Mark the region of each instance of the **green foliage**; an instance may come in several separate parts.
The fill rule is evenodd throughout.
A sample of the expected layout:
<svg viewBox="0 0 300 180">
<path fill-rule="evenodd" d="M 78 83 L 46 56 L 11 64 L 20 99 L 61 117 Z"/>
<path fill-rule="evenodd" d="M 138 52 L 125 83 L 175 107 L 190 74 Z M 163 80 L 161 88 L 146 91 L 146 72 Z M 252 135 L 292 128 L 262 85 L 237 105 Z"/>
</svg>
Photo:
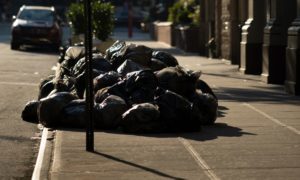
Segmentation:
<svg viewBox="0 0 300 180">
<path fill-rule="evenodd" d="M 93 0 L 91 5 L 92 11 L 92 27 L 94 34 L 97 38 L 101 40 L 105 40 L 109 37 L 113 30 L 114 26 L 114 6 L 109 3 L 102 2 L 98 0 Z M 69 19 L 72 23 L 75 33 L 76 34 L 85 33 L 84 6 L 82 3 L 72 3 L 70 7 L 68 12 L 67 15 Z"/>
<path fill-rule="evenodd" d="M 93 26 L 95 36 L 101 40 L 106 40 L 109 36 L 113 30 L 114 26 L 114 6 L 113 6 L 109 3 L 103 3 L 99 1 L 96 1 L 92 3 L 92 7 L 93 13 L 92 12 Z"/>
<path fill-rule="evenodd" d="M 199 26 L 200 20 L 200 5 L 196 5 L 198 4 L 194 1 L 196 0 L 180 0 L 175 3 L 174 3 L 172 7 L 169 8 L 168 21 L 170 21 L 174 23 L 176 25 L 180 24 L 182 25 L 186 25 Z"/>
<path fill-rule="evenodd" d="M 72 24 L 75 34 L 80 34 L 85 32 L 85 29 L 83 24 L 85 20 L 84 19 L 84 8 L 83 4 L 72 3 L 69 8 L 68 13 L 67 11 L 67 16 L 70 22 L 71 20 Z"/>
</svg>

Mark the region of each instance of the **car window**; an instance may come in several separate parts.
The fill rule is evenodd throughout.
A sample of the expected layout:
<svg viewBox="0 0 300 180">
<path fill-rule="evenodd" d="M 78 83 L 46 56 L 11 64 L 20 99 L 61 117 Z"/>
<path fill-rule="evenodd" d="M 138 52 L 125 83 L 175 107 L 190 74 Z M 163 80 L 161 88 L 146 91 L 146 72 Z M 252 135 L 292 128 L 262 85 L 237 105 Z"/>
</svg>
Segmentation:
<svg viewBox="0 0 300 180">
<path fill-rule="evenodd" d="M 52 21 L 54 20 L 54 16 L 52 11 L 48 10 L 32 10 L 27 9 L 23 10 L 19 15 L 18 18 L 20 19 L 36 21 Z"/>
</svg>

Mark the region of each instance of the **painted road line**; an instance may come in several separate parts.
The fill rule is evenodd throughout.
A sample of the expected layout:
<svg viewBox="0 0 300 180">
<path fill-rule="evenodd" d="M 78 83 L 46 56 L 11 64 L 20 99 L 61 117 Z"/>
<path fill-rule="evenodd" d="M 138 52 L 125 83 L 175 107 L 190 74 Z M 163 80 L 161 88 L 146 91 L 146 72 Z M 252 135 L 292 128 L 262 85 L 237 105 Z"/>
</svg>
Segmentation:
<svg viewBox="0 0 300 180">
<path fill-rule="evenodd" d="M 44 159 L 45 152 L 46 148 L 48 133 L 48 128 L 43 127 L 45 128 L 43 128 L 42 136 L 40 144 L 40 146 L 36 162 L 32 177 L 32 180 L 39 180 L 41 176 L 41 172 Z"/>
<path fill-rule="evenodd" d="M 178 139 L 183 145 L 190 154 L 194 159 L 196 162 L 201 168 L 208 177 L 212 180 L 221 180 L 217 176 L 208 165 L 202 157 L 201 159 L 201 157 L 193 147 L 186 139 L 179 137 L 178 138 Z"/>
<path fill-rule="evenodd" d="M 17 82 L 6 82 L 0 81 L 0 84 L 3 85 L 14 85 L 21 86 L 19 85 L 28 86 L 38 86 L 38 84 L 36 83 L 31 83 Z"/>
<path fill-rule="evenodd" d="M 285 124 L 279 120 L 273 117 L 262 111 L 247 103 L 243 103 L 244 106 L 246 106 L 251 109 L 257 112 L 265 117 L 270 120 L 283 127 L 286 128 L 295 133 L 298 135 L 300 135 L 300 131 L 291 126 Z"/>
</svg>

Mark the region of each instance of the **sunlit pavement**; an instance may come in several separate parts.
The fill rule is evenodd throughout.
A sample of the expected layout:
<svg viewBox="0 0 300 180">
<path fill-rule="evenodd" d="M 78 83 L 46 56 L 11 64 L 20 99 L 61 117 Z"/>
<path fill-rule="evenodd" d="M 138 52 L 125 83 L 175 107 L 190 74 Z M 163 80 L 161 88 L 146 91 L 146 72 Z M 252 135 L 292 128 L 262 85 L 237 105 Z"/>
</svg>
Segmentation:
<svg viewBox="0 0 300 180">
<path fill-rule="evenodd" d="M 283 86 L 275 85 L 268 85 L 261 82 L 259 76 L 248 76 L 240 74 L 237 66 L 228 65 L 225 61 L 210 59 L 193 54 L 186 53 L 158 42 L 150 41 L 148 34 L 140 32 L 134 32 L 132 38 L 128 38 L 125 27 L 114 32 L 114 39 L 121 39 L 151 47 L 155 49 L 164 50 L 174 54 L 182 66 L 191 69 L 203 71 L 202 79 L 212 86 L 219 99 L 219 116 L 215 125 L 203 127 L 202 131 L 191 133 L 132 135 L 124 134 L 117 132 L 95 132 L 95 153 L 85 152 L 85 131 L 75 130 L 57 130 L 56 135 L 52 168 L 50 172 L 51 179 L 161 179 L 239 179 L 299 179 L 300 175 L 300 98 L 288 95 L 284 91 Z"/>
</svg>

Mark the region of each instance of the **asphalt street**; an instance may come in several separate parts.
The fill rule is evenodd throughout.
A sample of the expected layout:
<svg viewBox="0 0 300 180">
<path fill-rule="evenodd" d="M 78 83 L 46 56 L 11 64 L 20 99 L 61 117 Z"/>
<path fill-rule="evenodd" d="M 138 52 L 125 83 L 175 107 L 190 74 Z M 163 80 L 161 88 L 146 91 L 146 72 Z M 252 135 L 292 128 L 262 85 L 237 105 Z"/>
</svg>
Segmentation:
<svg viewBox="0 0 300 180">
<path fill-rule="evenodd" d="M 14 51 L 10 50 L 10 24 L 0 24 L 0 106 L 0 179 L 30 179 L 33 171 L 39 144 L 39 131 L 37 125 L 22 121 L 21 117 L 21 113 L 26 103 L 31 100 L 36 99 L 38 94 L 38 85 L 41 79 L 47 76 L 51 73 L 51 67 L 55 65 L 57 60 L 57 53 L 49 51 L 44 49 L 32 48 L 23 49 L 18 51 Z"/>
</svg>

